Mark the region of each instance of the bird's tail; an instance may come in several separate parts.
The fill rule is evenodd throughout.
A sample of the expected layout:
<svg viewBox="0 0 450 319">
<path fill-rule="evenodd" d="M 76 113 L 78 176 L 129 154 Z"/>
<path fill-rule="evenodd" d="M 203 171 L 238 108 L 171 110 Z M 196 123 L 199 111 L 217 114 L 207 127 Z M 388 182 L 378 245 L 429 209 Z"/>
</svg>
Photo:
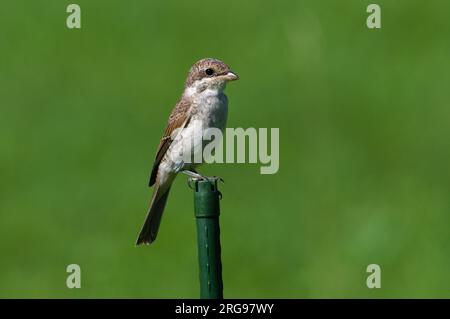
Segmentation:
<svg viewBox="0 0 450 319">
<path fill-rule="evenodd" d="M 150 205 L 146 218 L 136 243 L 136 245 L 147 244 L 151 244 L 156 238 L 161 220 L 161 219 L 166 203 L 170 190 L 170 185 L 168 188 L 164 187 L 160 187 L 160 185 L 155 185 L 155 188 Z"/>
</svg>

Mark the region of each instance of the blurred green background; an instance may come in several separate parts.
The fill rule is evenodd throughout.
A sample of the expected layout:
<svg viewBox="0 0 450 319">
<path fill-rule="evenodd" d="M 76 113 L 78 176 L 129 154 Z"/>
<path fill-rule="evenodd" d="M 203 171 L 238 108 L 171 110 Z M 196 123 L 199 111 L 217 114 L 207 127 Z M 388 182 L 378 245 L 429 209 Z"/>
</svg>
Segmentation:
<svg viewBox="0 0 450 319">
<path fill-rule="evenodd" d="M 226 88 L 230 103 L 228 127 L 280 127 L 280 169 L 277 175 L 261 175 L 257 164 L 214 164 L 200 169 L 204 174 L 224 177 L 221 224 L 225 298 L 311 298 L 450 297 L 449 209 L 450 164 L 450 1 L 377 1 L 382 10 L 382 30 L 369 30 L 366 26 L 368 1 L 199 1 L 73 1 L 82 7 L 82 30 L 69 30 L 65 26 L 67 1 L 43 1 L 7 0 L 0 5 L 0 297 L 93 297 L 194 298 L 199 296 L 195 225 L 191 190 L 186 187 L 186 176 L 180 176 L 174 184 L 156 244 L 136 249 L 134 242 L 143 221 L 152 190 L 146 186 L 157 146 L 170 111 L 180 95 L 188 69 L 198 58 L 217 57 L 229 64 L 242 78 Z M 66 289 L 66 265 L 74 263 L 82 266 L 82 289 Z M 366 267 L 373 262 L 382 268 L 382 288 L 371 290 L 366 287 Z"/>
</svg>

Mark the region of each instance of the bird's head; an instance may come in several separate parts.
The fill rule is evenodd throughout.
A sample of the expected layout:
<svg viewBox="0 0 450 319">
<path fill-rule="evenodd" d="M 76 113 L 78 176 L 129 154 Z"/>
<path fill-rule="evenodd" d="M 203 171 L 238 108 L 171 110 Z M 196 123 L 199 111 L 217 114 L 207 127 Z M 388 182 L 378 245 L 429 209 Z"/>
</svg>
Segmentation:
<svg viewBox="0 0 450 319">
<path fill-rule="evenodd" d="M 206 89 L 224 89 L 227 82 L 232 81 L 239 79 L 239 77 L 233 72 L 230 69 L 225 63 L 217 59 L 207 58 L 201 60 L 197 62 L 192 66 L 190 70 L 187 78 L 185 84 L 186 89 L 194 90 L 198 92 L 204 91 Z"/>
</svg>

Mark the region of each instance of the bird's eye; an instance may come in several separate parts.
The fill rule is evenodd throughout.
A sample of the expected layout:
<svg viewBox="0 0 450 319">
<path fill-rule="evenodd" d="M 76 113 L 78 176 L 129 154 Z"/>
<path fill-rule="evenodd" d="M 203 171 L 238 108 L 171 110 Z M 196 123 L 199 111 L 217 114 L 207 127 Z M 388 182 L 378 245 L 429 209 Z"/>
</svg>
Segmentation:
<svg viewBox="0 0 450 319">
<path fill-rule="evenodd" d="M 214 70 L 210 68 L 209 68 L 205 70 L 205 73 L 209 76 L 210 76 L 214 74 Z"/>
</svg>

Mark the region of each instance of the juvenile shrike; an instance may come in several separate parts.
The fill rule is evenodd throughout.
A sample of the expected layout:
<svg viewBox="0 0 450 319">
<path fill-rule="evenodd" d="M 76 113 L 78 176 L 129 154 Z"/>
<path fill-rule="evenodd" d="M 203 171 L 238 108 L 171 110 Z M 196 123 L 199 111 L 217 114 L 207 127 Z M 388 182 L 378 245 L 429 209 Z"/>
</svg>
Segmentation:
<svg viewBox="0 0 450 319">
<path fill-rule="evenodd" d="M 223 132 L 226 124 L 228 108 L 228 101 L 224 91 L 227 82 L 237 80 L 238 76 L 222 61 L 215 59 L 207 58 L 199 61 L 192 66 L 186 79 L 184 92 L 170 114 L 167 126 L 159 144 L 150 179 L 149 186 L 154 186 L 154 190 L 146 218 L 136 243 L 136 245 L 152 243 L 156 238 L 161 219 L 171 186 L 177 174 L 181 171 L 192 177 L 204 178 L 194 170 L 200 163 L 183 161 L 183 146 L 191 145 L 190 153 L 197 152 L 199 144 L 201 151 L 203 146 L 202 135 L 194 134 L 200 123 L 203 129 L 218 128 Z"/>
</svg>

